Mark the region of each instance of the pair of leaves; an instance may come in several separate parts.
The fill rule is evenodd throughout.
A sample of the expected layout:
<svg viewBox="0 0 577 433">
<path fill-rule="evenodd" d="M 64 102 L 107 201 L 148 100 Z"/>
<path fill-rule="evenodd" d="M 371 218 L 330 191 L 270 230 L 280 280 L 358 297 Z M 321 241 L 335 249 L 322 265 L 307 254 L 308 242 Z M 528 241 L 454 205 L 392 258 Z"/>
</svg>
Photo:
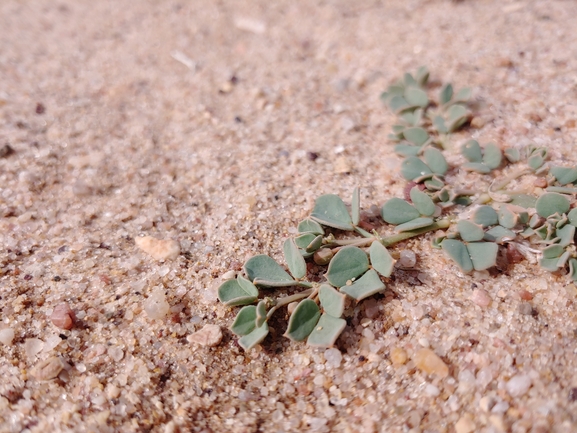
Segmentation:
<svg viewBox="0 0 577 433">
<path fill-rule="evenodd" d="M 409 204 L 408 202 L 399 198 L 392 198 L 384 204 L 381 210 L 382 217 L 387 223 L 397 225 L 396 231 L 400 232 L 409 231 L 429 226 L 434 222 L 432 217 L 436 210 L 435 204 L 427 194 L 415 187 L 410 190 L 410 195 L 413 205 Z"/>
<path fill-rule="evenodd" d="M 239 312 L 231 328 L 232 332 L 241 337 L 239 343 L 243 349 L 248 350 L 253 347 L 262 342 L 267 335 L 268 335 L 269 329 L 266 319 L 266 306 L 263 300 L 257 306 L 253 305 L 249 305 L 242 308 Z"/>
<path fill-rule="evenodd" d="M 292 313 L 285 336 L 294 341 L 302 341 L 307 338 L 307 345 L 317 347 L 331 347 L 342 332 L 346 325 L 346 321 L 341 318 L 344 308 L 344 295 L 340 293 L 331 286 L 327 284 L 322 284 L 319 289 L 319 299 L 323 313 L 315 301 L 308 299 L 302 300 Z"/>
<path fill-rule="evenodd" d="M 554 272 L 561 268 L 565 266 L 571 255 L 571 253 L 565 249 L 565 246 L 559 244 L 555 244 L 549 246 L 543 250 L 543 255 L 538 264 L 543 268 L 551 272 Z"/>
<path fill-rule="evenodd" d="M 441 247 L 457 264 L 464 272 L 469 272 L 474 269 L 479 271 L 487 269 L 495 265 L 498 251 L 497 244 L 489 242 L 473 242 L 467 243 L 454 239 L 446 239 L 441 242 Z"/>
<path fill-rule="evenodd" d="M 462 167 L 467 170 L 485 174 L 499 167 L 502 161 L 502 150 L 494 143 L 488 143 L 483 150 L 476 140 L 470 140 L 463 144 L 461 151 L 462 155 L 470 162 L 463 164 Z"/>
<path fill-rule="evenodd" d="M 444 176 L 448 169 L 448 163 L 440 151 L 434 148 L 427 148 L 423 154 L 424 161 L 415 156 L 410 156 L 403 161 L 401 167 L 401 173 L 406 180 L 410 181 L 414 181 L 418 183 L 423 180 L 431 178 L 436 175 L 439 176 Z"/>
<path fill-rule="evenodd" d="M 347 231 L 352 231 L 359 224 L 360 218 L 360 199 L 359 188 L 354 188 L 351 206 L 351 214 L 350 216 L 346 206 L 342 200 L 338 195 L 332 194 L 322 195 L 316 200 L 311 217 L 311 219 L 323 225 L 334 228 Z"/>
<path fill-rule="evenodd" d="M 369 249 L 370 263 L 369 258 L 365 252 L 357 247 L 351 246 L 345 247 L 338 251 L 330 262 L 327 274 L 327 279 L 333 286 L 338 287 L 341 292 L 359 301 L 367 297 L 384 290 L 385 286 L 380 279 L 379 274 L 388 277 L 391 275 L 394 264 L 394 260 L 390 255 L 385 247 L 379 241 L 374 241 Z"/>
</svg>

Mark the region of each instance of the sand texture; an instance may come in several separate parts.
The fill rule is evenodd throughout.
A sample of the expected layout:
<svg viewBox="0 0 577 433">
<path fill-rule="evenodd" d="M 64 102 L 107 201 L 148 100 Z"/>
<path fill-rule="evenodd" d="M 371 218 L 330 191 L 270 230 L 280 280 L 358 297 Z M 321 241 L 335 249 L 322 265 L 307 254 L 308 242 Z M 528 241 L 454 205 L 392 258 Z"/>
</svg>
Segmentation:
<svg viewBox="0 0 577 433">
<path fill-rule="evenodd" d="M 474 125 L 452 136 L 448 160 L 459 162 L 458 145 L 472 137 L 504 147 L 546 146 L 554 164 L 577 164 L 577 4 L 573 1 L 262 1 L 147 0 L 143 1 L 1 0 L 0 15 L 0 432 L 359 432 L 536 433 L 577 431 L 577 289 L 562 275 L 543 272 L 529 259 L 496 272 L 465 275 L 423 236 L 390 249 L 395 253 L 414 251 L 418 262 L 408 270 L 396 269 L 383 294 L 346 306 L 347 327 L 333 350 L 312 349 L 283 337 L 287 317 L 281 311 L 270 324 L 271 333 L 260 347 L 245 353 L 229 329 L 236 311 L 217 302 L 216 287 L 253 255 L 265 253 L 282 262 L 282 244 L 322 193 L 340 194 L 348 204 L 354 186 L 360 186 L 363 209 L 402 195 L 406 183 L 399 173 L 400 162 L 387 138 L 396 117 L 379 100 L 380 93 L 401 74 L 427 64 L 434 82 L 473 88 Z"/>
</svg>

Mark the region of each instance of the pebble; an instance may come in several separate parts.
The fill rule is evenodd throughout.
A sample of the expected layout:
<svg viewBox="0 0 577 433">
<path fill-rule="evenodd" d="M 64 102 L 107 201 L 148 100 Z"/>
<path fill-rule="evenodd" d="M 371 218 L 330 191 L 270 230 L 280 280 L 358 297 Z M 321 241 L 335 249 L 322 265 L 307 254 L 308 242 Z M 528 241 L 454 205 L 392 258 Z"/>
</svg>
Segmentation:
<svg viewBox="0 0 577 433">
<path fill-rule="evenodd" d="M 488 292 L 484 289 L 476 289 L 472 291 L 471 300 L 477 305 L 481 307 L 488 307 L 491 303 L 491 299 Z"/>
<path fill-rule="evenodd" d="M 399 256 L 399 260 L 394 264 L 398 267 L 402 269 L 411 269 L 415 267 L 417 259 L 416 254 L 410 250 L 405 249 L 400 251 Z"/>
<path fill-rule="evenodd" d="M 162 319 L 168 314 L 170 307 L 168 303 L 163 289 L 157 288 L 152 293 L 150 297 L 145 300 L 144 305 L 144 309 L 148 316 L 152 319 Z"/>
<path fill-rule="evenodd" d="M 521 302 L 519 305 L 518 309 L 520 314 L 527 315 L 531 315 L 533 310 L 532 305 L 528 302 Z"/>
<path fill-rule="evenodd" d="M 55 307 L 50 317 L 50 319 L 55 326 L 61 329 L 70 330 L 74 325 L 76 318 L 74 311 L 71 309 L 67 303 L 61 303 Z"/>
<path fill-rule="evenodd" d="M 436 397 L 440 395 L 440 391 L 438 387 L 430 383 L 426 385 L 424 391 L 427 395 L 432 397 Z"/>
<path fill-rule="evenodd" d="M 525 395 L 531 386 L 533 384 L 529 375 L 524 375 L 520 374 L 515 376 L 514 376 L 508 381 L 506 385 L 506 389 L 512 397 L 519 397 Z"/>
<path fill-rule="evenodd" d="M 459 419 L 455 425 L 455 432 L 458 433 L 470 433 L 476 430 L 476 426 L 471 417 L 471 415 L 467 414 L 465 414 Z"/>
<path fill-rule="evenodd" d="M 334 172 L 338 174 L 343 174 L 350 173 L 352 169 L 350 163 L 347 158 L 343 156 L 339 156 L 336 160 L 334 166 Z"/>
<path fill-rule="evenodd" d="M 53 356 L 36 364 L 31 373 L 36 379 L 41 381 L 54 379 L 58 376 L 64 367 L 64 363 L 59 357 Z"/>
<path fill-rule="evenodd" d="M 154 259 L 159 261 L 164 260 L 174 260 L 180 255 L 180 246 L 177 241 L 170 239 L 165 240 L 159 239 L 149 236 L 144 236 L 135 238 L 135 244 L 142 250 L 154 258 Z"/>
<path fill-rule="evenodd" d="M 212 324 L 207 324 L 200 330 L 192 334 L 187 337 L 187 341 L 190 343 L 196 343 L 202 346 L 211 347 L 218 345 L 222 341 L 223 335 L 220 326 Z"/>
<path fill-rule="evenodd" d="M 429 348 L 423 348 L 418 350 L 414 356 L 413 360 L 418 368 L 428 374 L 435 374 L 441 378 L 447 377 L 449 373 L 449 369 L 445 362 Z"/>
<path fill-rule="evenodd" d="M 327 365 L 334 368 L 338 368 L 340 365 L 342 361 L 342 354 L 339 349 L 334 348 L 330 348 L 324 351 L 324 357 Z"/>
<path fill-rule="evenodd" d="M 44 346 L 44 342 L 42 340 L 35 338 L 29 338 L 25 340 L 24 347 L 26 354 L 29 359 L 31 359 L 35 358 L 37 354 L 41 352 Z"/>
<path fill-rule="evenodd" d="M 397 347 L 392 349 L 390 354 L 390 358 L 393 364 L 394 365 L 399 366 L 405 364 L 408 358 L 407 353 L 403 348 Z"/>
<path fill-rule="evenodd" d="M 0 330 L 0 343 L 5 344 L 3 345 L 11 346 L 15 335 L 14 330 L 10 328 L 5 328 Z"/>
</svg>

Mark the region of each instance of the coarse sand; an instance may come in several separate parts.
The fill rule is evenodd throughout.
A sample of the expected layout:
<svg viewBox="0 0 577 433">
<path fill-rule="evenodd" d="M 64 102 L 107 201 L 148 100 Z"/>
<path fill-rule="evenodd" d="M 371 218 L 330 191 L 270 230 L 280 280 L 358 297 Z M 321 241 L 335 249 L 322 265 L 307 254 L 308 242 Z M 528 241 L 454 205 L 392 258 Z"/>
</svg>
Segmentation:
<svg viewBox="0 0 577 433">
<path fill-rule="evenodd" d="M 228 329 L 236 312 L 217 302 L 215 290 L 225 274 L 239 270 L 246 259 L 262 252 L 282 261 L 282 244 L 322 193 L 340 194 L 347 201 L 358 184 L 364 209 L 401 195 L 405 184 L 399 173 L 400 162 L 387 139 L 395 118 L 378 97 L 401 74 L 427 64 L 435 81 L 473 88 L 474 125 L 451 137 L 450 158 L 458 158 L 455 148 L 471 137 L 505 147 L 546 146 L 554 164 L 577 164 L 577 4 L 573 1 L 405 0 L 383 1 L 301 1 L 109 0 L 4 0 L 0 1 L 0 432 L 484 432 L 577 432 L 577 290 L 563 275 L 544 272 L 528 259 L 502 272 L 465 275 L 423 236 L 391 249 L 417 259 L 413 269 L 395 271 L 384 293 L 347 307 L 348 326 L 333 349 L 312 349 L 282 337 L 287 316 L 278 314 L 263 345 L 245 353 Z"/>
</svg>

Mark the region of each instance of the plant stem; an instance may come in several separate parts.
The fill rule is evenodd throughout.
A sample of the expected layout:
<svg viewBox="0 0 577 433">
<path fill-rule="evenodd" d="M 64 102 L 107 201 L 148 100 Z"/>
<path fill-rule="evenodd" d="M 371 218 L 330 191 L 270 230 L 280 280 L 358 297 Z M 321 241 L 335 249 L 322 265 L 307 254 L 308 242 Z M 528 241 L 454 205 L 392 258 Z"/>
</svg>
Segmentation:
<svg viewBox="0 0 577 433">
<path fill-rule="evenodd" d="M 436 222 L 429 226 L 418 229 L 389 236 L 386 237 L 381 240 L 382 244 L 386 247 L 390 246 L 402 241 L 415 237 L 424 233 L 441 229 L 445 229 L 449 227 L 451 222 L 449 218 L 445 218 Z"/>
<path fill-rule="evenodd" d="M 312 293 L 313 293 L 315 289 L 311 288 L 302 292 L 292 295 L 286 297 L 280 298 L 276 300 L 276 304 L 268 311 L 267 316 L 267 321 L 272 316 L 277 309 L 292 302 L 308 297 Z"/>
</svg>

